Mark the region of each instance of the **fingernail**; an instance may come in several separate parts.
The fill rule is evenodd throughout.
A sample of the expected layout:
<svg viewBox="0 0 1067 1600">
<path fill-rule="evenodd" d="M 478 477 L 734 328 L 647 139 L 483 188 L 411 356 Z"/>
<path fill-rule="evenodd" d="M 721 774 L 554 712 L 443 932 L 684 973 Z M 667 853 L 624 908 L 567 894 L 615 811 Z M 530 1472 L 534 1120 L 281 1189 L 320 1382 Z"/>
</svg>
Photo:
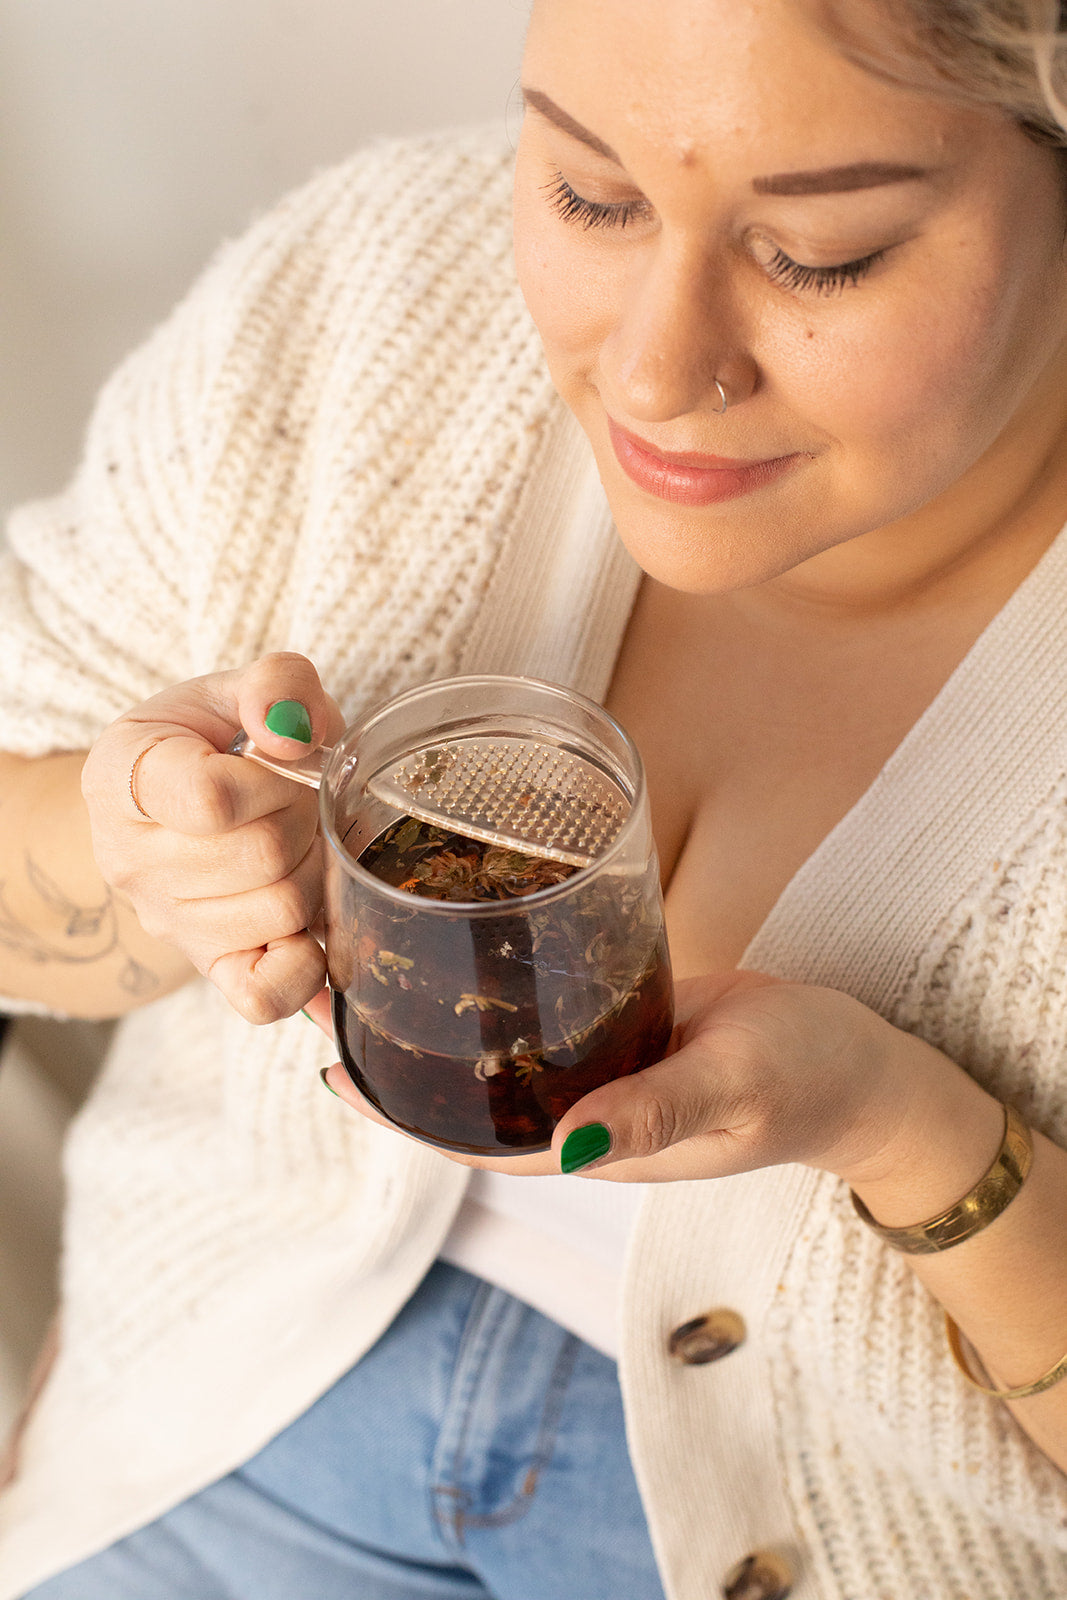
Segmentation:
<svg viewBox="0 0 1067 1600">
<path fill-rule="evenodd" d="M 333 1089 L 327 1078 L 327 1073 L 329 1069 L 324 1067 L 319 1072 L 320 1079 L 323 1084 L 331 1094 L 338 1098 L 342 1098 L 337 1091 Z"/>
<path fill-rule="evenodd" d="M 560 1164 L 562 1174 L 570 1174 L 583 1168 L 606 1154 L 611 1147 L 611 1136 L 608 1128 L 597 1122 L 574 1129 L 567 1137 L 561 1149 Z"/>
<path fill-rule="evenodd" d="M 269 709 L 264 719 L 266 727 L 273 733 L 281 737 L 290 738 L 306 744 L 310 744 L 312 737 L 312 728 L 309 715 L 303 704 L 294 700 L 281 700 L 273 704 Z"/>
</svg>

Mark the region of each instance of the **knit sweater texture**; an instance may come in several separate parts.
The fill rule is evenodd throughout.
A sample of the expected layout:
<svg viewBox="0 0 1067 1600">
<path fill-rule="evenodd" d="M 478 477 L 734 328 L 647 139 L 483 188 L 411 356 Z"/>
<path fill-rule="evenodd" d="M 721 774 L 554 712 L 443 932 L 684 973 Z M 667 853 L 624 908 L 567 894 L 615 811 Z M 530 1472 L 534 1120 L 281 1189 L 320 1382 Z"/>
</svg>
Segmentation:
<svg viewBox="0 0 1067 1600">
<path fill-rule="evenodd" d="M 71 491 L 16 516 L 0 571 L 0 680 L 5 700 L 4 747 L 28 755 L 85 747 L 111 719 L 166 685 L 284 648 L 309 654 L 347 715 L 416 683 L 462 671 L 528 672 L 604 696 L 640 577 L 616 538 L 585 442 L 555 395 L 510 266 L 508 149 L 498 133 L 477 132 L 377 146 L 314 180 L 222 252 L 182 306 L 104 390 Z M 102 1547 L 237 1465 L 318 1397 L 379 1335 L 431 1262 L 461 1199 L 467 1172 L 430 1149 L 342 1111 L 315 1080 L 332 1049 L 301 1017 L 257 1031 L 200 981 L 130 1015 L 69 1141 L 62 1353 L 27 1433 L 19 1477 L 0 1499 L 0 1600 Z M 626 1261 L 620 1369 L 634 1461 L 670 1600 L 709 1600 L 733 1564 L 758 1547 L 782 1550 L 796 1569 L 793 1600 L 1060 1600 L 1067 1591 L 1067 1483 L 1000 1406 L 966 1387 L 947 1357 L 939 1308 L 903 1263 L 860 1224 L 836 1179 L 792 1165 L 711 1182 L 650 1186 Z M 979 640 L 872 786 L 790 882 L 745 956 L 745 965 L 842 989 L 936 1044 L 1060 1143 L 1067 1142 L 1067 536 L 1062 535 Z M 670 1330 L 716 1305 L 740 1311 L 748 1333 L 740 1349 L 710 1367 L 681 1367 L 666 1355 Z"/>
</svg>

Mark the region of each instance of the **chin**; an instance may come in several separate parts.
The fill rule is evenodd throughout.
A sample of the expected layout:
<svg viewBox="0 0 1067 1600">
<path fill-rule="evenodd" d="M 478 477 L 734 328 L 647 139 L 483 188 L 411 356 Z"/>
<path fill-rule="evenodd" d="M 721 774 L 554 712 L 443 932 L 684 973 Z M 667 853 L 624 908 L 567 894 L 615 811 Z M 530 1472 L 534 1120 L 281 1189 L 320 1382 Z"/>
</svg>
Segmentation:
<svg viewBox="0 0 1067 1600">
<path fill-rule="evenodd" d="M 781 575 L 805 559 L 803 552 L 788 553 L 766 548 L 753 548 L 751 543 L 739 541 L 724 529 L 712 535 L 706 530 L 682 532 L 628 528 L 616 519 L 616 526 L 623 544 L 645 574 L 662 585 L 682 592 L 713 595 L 754 586 Z"/>
<path fill-rule="evenodd" d="M 712 514 L 666 503 L 650 506 L 645 496 L 638 501 L 628 485 L 604 484 L 615 525 L 622 543 L 645 574 L 657 582 L 678 591 L 710 595 L 751 587 L 779 576 L 826 548 L 825 530 L 806 545 L 797 535 L 803 521 L 780 507 L 739 511 L 737 506 L 718 506 Z"/>
</svg>

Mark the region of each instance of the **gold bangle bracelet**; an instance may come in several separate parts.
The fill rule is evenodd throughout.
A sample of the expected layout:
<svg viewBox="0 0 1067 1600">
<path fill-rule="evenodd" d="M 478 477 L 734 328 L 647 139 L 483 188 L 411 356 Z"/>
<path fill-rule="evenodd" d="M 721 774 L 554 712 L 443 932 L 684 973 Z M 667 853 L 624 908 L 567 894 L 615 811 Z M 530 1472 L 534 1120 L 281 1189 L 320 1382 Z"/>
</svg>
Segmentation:
<svg viewBox="0 0 1067 1600">
<path fill-rule="evenodd" d="M 980 1382 L 972 1375 L 963 1350 L 962 1336 L 958 1327 L 951 1317 L 945 1312 L 946 1334 L 949 1348 L 958 1369 L 971 1386 L 988 1396 L 1001 1400 L 1017 1400 L 1037 1395 L 1049 1389 L 1067 1376 L 1067 1354 L 1040 1377 L 1031 1383 L 1009 1388 L 994 1388 Z"/>
<path fill-rule="evenodd" d="M 925 1222 L 902 1228 L 890 1228 L 879 1224 L 856 1194 L 852 1191 L 852 1203 L 859 1218 L 894 1249 L 907 1254 L 919 1255 L 936 1253 L 951 1248 L 981 1231 L 997 1218 L 1018 1193 L 1030 1170 L 1033 1154 L 1031 1132 L 1013 1107 L 1005 1106 L 1005 1125 L 1002 1143 L 992 1164 L 975 1186 L 952 1207 Z"/>
</svg>

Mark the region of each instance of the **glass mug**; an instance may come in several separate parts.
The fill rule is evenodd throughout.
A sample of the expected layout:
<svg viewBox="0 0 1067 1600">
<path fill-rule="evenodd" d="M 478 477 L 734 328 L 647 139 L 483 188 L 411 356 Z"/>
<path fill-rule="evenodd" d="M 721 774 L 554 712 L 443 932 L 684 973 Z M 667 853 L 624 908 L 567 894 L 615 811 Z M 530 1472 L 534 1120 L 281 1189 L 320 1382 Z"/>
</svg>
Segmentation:
<svg viewBox="0 0 1067 1600">
<path fill-rule="evenodd" d="M 658 869 L 642 765 L 631 739 L 601 707 L 564 687 L 523 677 L 475 676 L 433 681 L 379 705 L 348 728 L 337 743 L 294 763 L 267 758 L 241 733 L 230 749 L 318 789 L 325 847 L 325 945 L 337 1043 L 344 1066 L 360 1093 L 397 1128 L 432 1145 L 472 1154 L 497 1156 L 548 1149 L 554 1127 L 571 1105 L 593 1089 L 663 1058 L 673 1027 L 673 994 Z M 359 864 L 359 856 L 404 814 L 373 795 L 367 784 L 399 758 L 433 750 L 438 743 L 490 735 L 546 742 L 583 757 L 618 786 L 629 810 L 613 840 L 591 862 L 560 882 L 514 899 L 467 901 L 424 898 L 388 884 Z"/>
</svg>

